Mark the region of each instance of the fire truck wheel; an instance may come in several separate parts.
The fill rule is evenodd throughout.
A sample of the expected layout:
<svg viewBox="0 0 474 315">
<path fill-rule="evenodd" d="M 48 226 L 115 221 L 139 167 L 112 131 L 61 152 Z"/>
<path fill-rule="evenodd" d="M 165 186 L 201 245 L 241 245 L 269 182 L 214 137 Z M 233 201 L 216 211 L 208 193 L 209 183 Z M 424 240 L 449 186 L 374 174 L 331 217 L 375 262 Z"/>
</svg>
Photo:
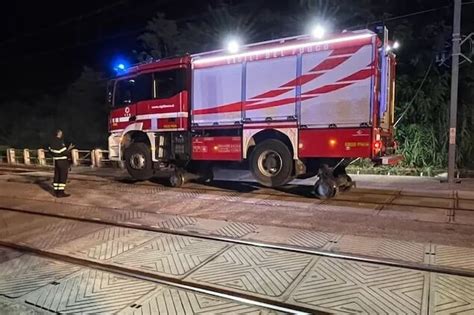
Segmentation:
<svg viewBox="0 0 474 315">
<path fill-rule="evenodd" d="M 250 170 L 257 181 L 261 184 L 268 187 L 276 187 L 284 185 L 292 180 L 293 164 L 293 160 L 289 148 L 281 141 L 274 139 L 269 139 L 257 144 L 257 145 L 250 157 Z"/>
<path fill-rule="evenodd" d="M 169 180 L 171 188 L 172 187 L 178 188 L 181 187 L 183 185 L 185 181 L 183 172 L 177 171 L 176 172 L 172 174 Z"/>
<path fill-rule="evenodd" d="M 125 162 L 128 173 L 135 179 L 140 180 L 146 180 L 150 179 L 153 175 L 152 163 L 151 154 L 150 148 L 144 143 L 132 143 L 125 151 Z"/>
</svg>

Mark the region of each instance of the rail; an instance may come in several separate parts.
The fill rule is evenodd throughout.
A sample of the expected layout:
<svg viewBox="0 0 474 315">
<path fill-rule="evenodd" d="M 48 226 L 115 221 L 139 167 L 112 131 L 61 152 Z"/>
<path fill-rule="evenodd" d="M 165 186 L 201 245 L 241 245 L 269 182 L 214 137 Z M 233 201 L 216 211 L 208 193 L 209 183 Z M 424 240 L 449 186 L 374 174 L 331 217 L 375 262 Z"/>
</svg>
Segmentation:
<svg viewBox="0 0 474 315">
<path fill-rule="evenodd" d="M 138 224 L 134 222 L 113 219 L 105 216 L 93 217 L 89 217 L 83 213 L 79 214 L 73 211 L 57 212 L 46 210 L 38 210 L 16 206 L 11 207 L 5 206 L 0 206 L 0 210 L 3 210 L 37 216 L 63 219 L 86 223 L 101 224 L 114 227 L 161 233 L 169 235 L 188 237 L 211 241 L 225 242 L 232 244 L 284 251 L 298 254 L 302 254 L 346 260 L 365 263 L 370 263 L 392 267 L 444 274 L 474 278 L 474 271 L 469 269 L 440 265 L 435 265 L 424 262 L 413 262 L 400 259 L 374 256 L 356 253 L 332 251 L 310 247 L 279 243 L 237 238 L 227 236 L 211 234 L 200 231 L 177 230 L 171 228 L 154 226 L 150 224 Z M 10 246 L 6 243 L 0 241 L 0 246 Z"/>
</svg>

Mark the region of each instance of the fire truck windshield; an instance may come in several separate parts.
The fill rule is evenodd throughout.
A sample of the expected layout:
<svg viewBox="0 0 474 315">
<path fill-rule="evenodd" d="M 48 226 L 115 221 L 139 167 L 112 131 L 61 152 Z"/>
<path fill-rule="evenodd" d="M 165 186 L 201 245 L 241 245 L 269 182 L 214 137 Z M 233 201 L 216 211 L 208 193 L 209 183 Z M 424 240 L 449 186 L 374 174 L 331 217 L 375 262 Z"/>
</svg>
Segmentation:
<svg viewBox="0 0 474 315">
<path fill-rule="evenodd" d="M 115 84 L 113 107 L 123 107 L 140 101 L 154 99 L 164 99 L 172 97 L 185 89 L 185 69 L 175 69 L 143 74 L 134 77 L 130 77 L 117 80 Z"/>
<path fill-rule="evenodd" d="M 152 98 L 152 74 L 144 74 L 136 77 L 123 79 L 116 82 L 115 88 L 114 107 L 118 107 L 127 106 L 130 104 L 138 102 L 143 100 L 147 100 Z"/>
</svg>

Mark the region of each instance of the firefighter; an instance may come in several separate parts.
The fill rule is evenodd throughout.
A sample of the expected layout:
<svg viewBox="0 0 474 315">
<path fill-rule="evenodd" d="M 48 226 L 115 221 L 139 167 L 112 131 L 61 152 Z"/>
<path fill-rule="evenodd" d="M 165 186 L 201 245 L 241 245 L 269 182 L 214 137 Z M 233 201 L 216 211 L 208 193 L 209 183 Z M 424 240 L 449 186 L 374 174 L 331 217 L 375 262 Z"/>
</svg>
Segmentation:
<svg viewBox="0 0 474 315">
<path fill-rule="evenodd" d="M 68 148 L 64 145 L 63 134 L 62 130 L 58 129 L 55 133 L 55 135 L 50 144 L 49 149 L 53 157 L 54 165 L 54 178 L 53 185 L 54 195 L 58 198 L 67 197 L 71 195 L 65 193 L 65 189 L 67 180 L 70 163 L 69 164 L 68 158 L 70 151 L 75 147 L 71 144 Z"/>
</svg>

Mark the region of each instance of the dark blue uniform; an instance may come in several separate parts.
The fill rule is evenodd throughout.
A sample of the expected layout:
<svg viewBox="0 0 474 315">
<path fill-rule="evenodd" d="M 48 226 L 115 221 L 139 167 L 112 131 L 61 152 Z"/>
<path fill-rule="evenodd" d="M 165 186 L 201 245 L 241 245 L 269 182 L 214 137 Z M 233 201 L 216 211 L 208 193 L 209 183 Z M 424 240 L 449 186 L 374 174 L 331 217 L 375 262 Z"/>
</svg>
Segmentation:
<svg viewBox="0 0 474 315">
<path fill-rule="evenodd" d="M 64 191 L 66 186 L 67 176 L 68 178 L 69 163 L 68 159 L 69 151 L 64 144 L 63 140 L 57 137 L 54 137 L 50 144 L 49 149 L 53 157 L 54 165 L 54 175 L 53 188 L 55 192 L 56 196 L 64 195 Z"/>
</svg>

